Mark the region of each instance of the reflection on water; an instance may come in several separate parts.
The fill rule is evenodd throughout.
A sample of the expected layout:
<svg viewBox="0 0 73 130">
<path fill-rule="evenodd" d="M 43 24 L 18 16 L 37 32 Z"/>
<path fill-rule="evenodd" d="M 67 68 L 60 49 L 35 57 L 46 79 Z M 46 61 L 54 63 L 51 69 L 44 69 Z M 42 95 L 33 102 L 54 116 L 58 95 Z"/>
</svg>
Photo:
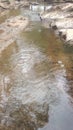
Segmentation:
<svg viewBox="0 0 73 130">
<path fill-rule="evenodd" d="M 8 47 L 0 56 L 0 129 L 3 130 L 36 130 L 40 129 L 45 130 L 73 130 L 73 110 L 72 105 L 70 102 L 68 93 L 70 85 L 70 81 L 73 80 L 72 70 L 73 64 L 72 60 L 73 54 L 72 47 L 66 46 L 56 37 L 52 31 L 44 28 L 38 24 L 37 24 L 33 22 L 33 26 L 31 23 L 30 26 L 21 35 L 17 40 L 17 41 Z M 30 32 L 29 28 L 32 28 Z"/>
</svg>

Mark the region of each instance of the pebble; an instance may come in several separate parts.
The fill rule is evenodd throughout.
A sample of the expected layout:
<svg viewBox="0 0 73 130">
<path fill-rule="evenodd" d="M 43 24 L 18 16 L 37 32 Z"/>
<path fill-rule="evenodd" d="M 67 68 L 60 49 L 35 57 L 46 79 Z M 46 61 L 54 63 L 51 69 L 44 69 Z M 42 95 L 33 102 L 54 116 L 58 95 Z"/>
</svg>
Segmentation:
<svg viewBox="0 0 73 130">
<path fill-rule="evenodd" d="M 61 67 L 64 67 L 64 64 L 61 64 Z"/>
<path fill-rule="evenodd" d="M 62 61 L 58 61 L 58 64 L 62 64 Z"/>
</svg>

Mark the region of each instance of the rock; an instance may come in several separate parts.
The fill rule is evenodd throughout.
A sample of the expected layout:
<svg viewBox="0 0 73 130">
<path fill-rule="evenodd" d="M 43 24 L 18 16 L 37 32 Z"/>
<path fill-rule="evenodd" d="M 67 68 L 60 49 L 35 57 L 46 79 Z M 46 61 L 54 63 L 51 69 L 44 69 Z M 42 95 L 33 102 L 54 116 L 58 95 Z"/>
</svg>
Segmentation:
<svg viewBox="0 0 73 130">
<path fill-rule="evenodd" d="M 9 9 L 9 6 L 3 3 L 0 3 L 0 7 L 4 9 Z"/>
<path fill-rule="evenodd" d="M 57 20 L 54 24 L 56 25 L 58 29 L 69 29 L 73 28 L 73 18 L 65 18 Z"/>
<path fill-rule="evenodd" d="M 12 17 L 6 20 L 5 22 L 0 25 L 1 31 L 2 29 L 0 36 L 0 53 L 8 46 L 15 41 L 16 38 L 20 32 L 21 31 L 26 27 L 28 23 L 28 19 L 22 16 L 15 16 L 17 17 Z"/>
<path fill-rule="evenodd" d="M 57 6 L 56 5 L 52 7 L 49 11 L 44 11 L 46 12 L 41 14 L 41 18 L 44 19 L 45 22 L 46 18 L 49 24 L 47 24 L 51 26 L 49 27 L 51 27 L 55 30 L 57 30 L 57 31 L 56 35 L 57 33 L 63 40 L 67 42 L 70 41 L 71 44 L 73 40 L 73 4 L 71 3 L 66 3 L 68 4 L 64 3 L 65 4 L 61 4 Z M 48 27 L 50 26 L 45 26 Z"/>
<path fill-rule="evenodd" d="M 66 36 L 66 41 L 71 41 L 72 40 L 73 42 L 73 29 L 67 29 Z"/>
<path fill-rule="evenodd" d="M 30 2 L 31 5 L 39 5 L 39 3 L 37 2 Z"/>
<path fill-rule="evenodd" d="M 62 64 L 62 60 L 61 62 L 59 59 L 58 64 Z"/>
<path fill-rule="evenodd" d="M 64 39 L 65 40 L 67 41 L 65 42 L 72 41 L 73 41 L 73 29 L 63 29 L 59 30 L 60 37 Z"/>
<path fill-rule="evenodd" d="M 61 64 L 62 69 L 64 66 L 64 64 Z"/>
</svg>

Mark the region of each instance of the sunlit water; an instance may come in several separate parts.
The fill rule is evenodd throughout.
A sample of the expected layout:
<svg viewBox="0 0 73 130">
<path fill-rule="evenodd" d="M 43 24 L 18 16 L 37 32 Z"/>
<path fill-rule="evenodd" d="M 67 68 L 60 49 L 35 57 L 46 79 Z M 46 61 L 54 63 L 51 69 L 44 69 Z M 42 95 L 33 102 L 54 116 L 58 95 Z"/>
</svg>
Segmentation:
<svg viewBox="0 0 73 130">
<path fill-rule="evenodd" d="M 38 14 L 32 12 L 26 11 L 21 10 L 21 14 L 25 16 L 27 12 L 27 14 L 31 21 L 30 22 L 28 27 L 18 36 L 17 40 L 2 52 L 0 56 L 0 130 L 73 130 L 73 103 L 72 105 L 73 99 L 72 100 L 73 93 L 72 85 L 73 81 L 73 48 L 72 46 L 63 44 L 55 35 L 53 31 L 45 28 L 43 27 L 41 22 L 40 21 Z"/>
</svg>

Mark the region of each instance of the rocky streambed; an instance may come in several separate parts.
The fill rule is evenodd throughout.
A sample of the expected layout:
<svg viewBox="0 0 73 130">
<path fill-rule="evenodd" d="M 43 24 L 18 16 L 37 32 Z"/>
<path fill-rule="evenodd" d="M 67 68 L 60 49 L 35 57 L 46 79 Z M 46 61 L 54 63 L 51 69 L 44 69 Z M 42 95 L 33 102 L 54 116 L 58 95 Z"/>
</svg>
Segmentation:
<svg viewBox="0 0 73 130">
<path fill-rule="evenodd" d="M 70 44 L 73 44 L 73 4 L 71 3 L 61 3 L 63 4 L 53 5 L 52 5 L 51 9 L 48 10 L 43 13 L 41 13 L 41 16 L 42 20 L 46 27 L 50 28 L 50 27 L 54 29 L 56 33 L 61 39 Z"/>
</svg>

